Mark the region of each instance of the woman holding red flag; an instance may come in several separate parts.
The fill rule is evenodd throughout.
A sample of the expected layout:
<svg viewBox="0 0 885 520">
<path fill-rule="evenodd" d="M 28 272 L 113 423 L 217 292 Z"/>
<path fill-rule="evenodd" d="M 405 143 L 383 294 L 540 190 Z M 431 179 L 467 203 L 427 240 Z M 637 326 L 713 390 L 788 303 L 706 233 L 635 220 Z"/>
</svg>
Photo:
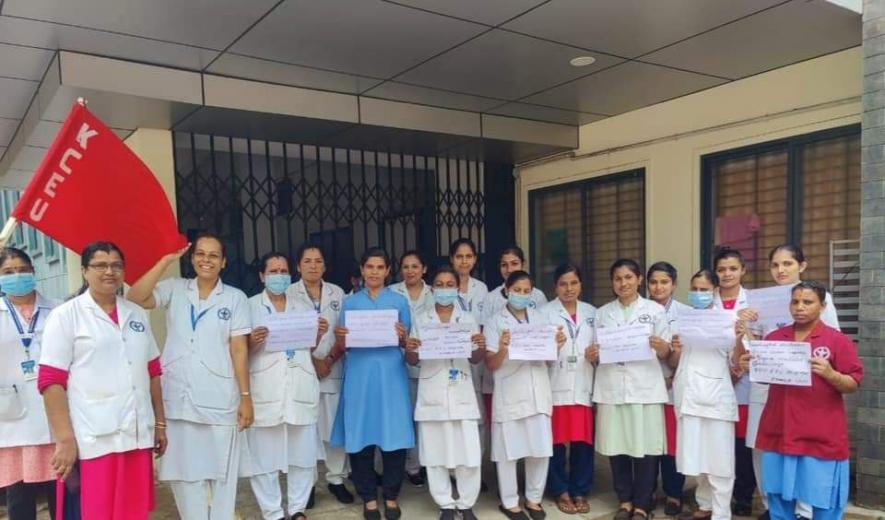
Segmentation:
<svg viewBox="0 0 885 520">
<path fill-rule="evenodd" d="M 172 440 L 169 454 L 160 466 L 158 479 L 170 482 L 180 516 L 186 519 L 228 520 L 234 516 L 240 451 L 241 431 L 252 424 L 254 415 L 249 383 L 247 336 L 252 331 L 248 300 L 243 292 L 222 282 L 219 275 L 226 264 L 224 247 L 219 237 L 201 233 L 194 242 L 190 260 L 197 277 L 191 279 L 179 278 L 159 279 L 168 266 L 179 259 L 186 250 L 166 255 L 131 287 L 126 297 L 147 309 L 161 307 L 167 310 L 167 338 L 162 356 L 165 403 L 168 416 L 168 436 Z"/>
</svg>

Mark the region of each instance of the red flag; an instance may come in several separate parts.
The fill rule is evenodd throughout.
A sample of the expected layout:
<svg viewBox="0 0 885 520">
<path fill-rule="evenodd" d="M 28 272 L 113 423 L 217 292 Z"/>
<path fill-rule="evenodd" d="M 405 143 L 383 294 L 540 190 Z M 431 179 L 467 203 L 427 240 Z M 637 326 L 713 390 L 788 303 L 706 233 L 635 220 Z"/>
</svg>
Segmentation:
<svg viewBox="0 0 885 520">
<path fill-rule="evenodd" d="M 125 281 L 131 284 L 143 275 L 164 255 L 184 247 L 188 241 L 178 231 L 175 217 L 165 193 L 151 171 L 117 136 L 82 105 L 76 103 L 13 211 L 12 216 L 35 227 L 50 237 L 78 253 L 90 242 L 97 240 L 112 241 L 122 249 L 126 259 Z"/>
</svg>

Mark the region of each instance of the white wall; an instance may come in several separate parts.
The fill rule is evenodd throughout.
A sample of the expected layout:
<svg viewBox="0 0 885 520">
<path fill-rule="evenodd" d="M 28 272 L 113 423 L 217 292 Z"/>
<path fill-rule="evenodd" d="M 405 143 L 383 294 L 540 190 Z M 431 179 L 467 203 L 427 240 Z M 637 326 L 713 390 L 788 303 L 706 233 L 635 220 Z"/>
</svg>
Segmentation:
<svg viewBox="0 0 885 520">
<path fill-rule="evenodd" d="M 639 168 L 646 168 L 646 256 L 649 261 L 667 260 L 686 272 L 698 269 L 700 261 L 701 232 L 701 157 L 707 154 L 861 122 L 862 53 L 860 48 L 854 48 L 634 111 L 582 126 L 580 130 L 580 147 L 572 154 L 520 166 L 517 170 L 517 238 L 523 246 L 529 246 L 528 193 L 533 189 Z"/>
</svg>

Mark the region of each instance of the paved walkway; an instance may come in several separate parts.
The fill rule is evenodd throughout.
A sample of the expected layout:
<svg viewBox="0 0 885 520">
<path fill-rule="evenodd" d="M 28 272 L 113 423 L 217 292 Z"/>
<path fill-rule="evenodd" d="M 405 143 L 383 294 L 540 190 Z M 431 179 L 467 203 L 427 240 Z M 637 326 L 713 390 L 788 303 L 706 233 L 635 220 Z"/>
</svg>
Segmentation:
<svg viewBox="0 0 885 520">
<path fill-rule="evenodd" d="M 544 506 L 548 513 L 547 518 L 553 520 L 566 520 L 610 518 L 619 506 L 612 490 L 610 469 L 604 457 L 597 457 L 594 491 L 590 496 L 591 512 L 584 515 L 568 515 L 560 513 L 552 500 L 544 499 Z M 317 487 L 315 508 L 308 512 L 310 520 L 358 520 L 362 518 L 362 510 L 358 500 L 355 504 L 348 506 L 340 505 L 327 491 L 322 477 Z M 404 519 L 432 520 L 437 517 L 437 509 L 426 489 L 418 489 L 405 482 L 400 501 Z M 261 520 L 261 516 L 247 479 L 242 479 L 238 486 L 238 520 Z M 151 516 L 151 520 L 178 520 L 178 516 L 170 490 L 165 484 L 157 484 L 157 509 Z M 480 519 L 499 520 L 506 518 L 496 510 L 498 503 L 494 487 L 488 492 L 482 493 L 474 511 Z M 885 520 L 885 513 L 851 506 L 846 514 L 845 519 Z M 0 506 L 0 520 L 7 520 L 4 507 Z M 664 518 L 662 505 L 655 511 L 658 518 Z M 44 508 L 38 519 L 48 520 L 49 516 Z M 486 482 L 494 482 L 494 476 L 486 475 Z M 689 478 L 688 487 L 693 487 L 694 483 Z M 734 518 L 748 520 L 748 516 Z M 348 481 L 348 489 L 354 489 Z"/>
</svg>

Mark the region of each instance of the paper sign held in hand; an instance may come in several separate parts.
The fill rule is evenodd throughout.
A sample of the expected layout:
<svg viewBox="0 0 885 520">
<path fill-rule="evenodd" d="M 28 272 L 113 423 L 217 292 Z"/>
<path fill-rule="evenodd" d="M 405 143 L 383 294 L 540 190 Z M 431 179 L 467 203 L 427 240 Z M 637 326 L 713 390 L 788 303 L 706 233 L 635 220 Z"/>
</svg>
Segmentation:
<svg viewBox="0 0 885 520">
<path fill-rule="evenodd" d="M 398 345 L 399 341 L 395 326 L 398 320 L 398 311 L 394 309 L 384 310 L 351 310 L 345 311 L 345 325 L 348 330 L 345 343 L 347 348 L 370 348 L 392 346 Z"/>
<path fill-rule="evenodd" d="M 729 350 L 735 345 L 735 332 L 734 327 L 736 318 L 734 313 L 726 310 L 708 309 L 686 309 L 679 313 L 677 322 L 678 328 L 677 332 L 683 348 L 700 349 L 716 349 Z"/>
<path fill-rule="evenodd" d="M 767 288 L 748 290 L 748 306 L 759 314 L 759 318 L 756 324 L 764 335 L 793 322 L 789 307 L 791 299 L 792 285 L 782 285 Z"/>
<path fill-rule="evenodd" d="M 651 325 L 639 323 L 637 324 L 612 327 L 601 327 L 597 329 L 597 341 L 600 346 L 599 361 L 602 364 L 649 360 L 656 359 L 649 340 L 652 332 Z"/>
<path fill-rule="evenodd" d="M 262 324 L 267 327 L 269 331 L 265 344 L 265 351 L 280 351 L 311 348 L 316 347 L 319 322 L 318 315 L 315 311 L 305 311 L 301 312 L 282 312 L 269 314 Z"/>
<path fill-rule="evenodd" d="M 511 337 L 508 356 L 509 360 L 538 361 L 551 361 L 557 359 L 556 333 L 557 328 L 551 325 L 533 324 L 526 324 L 514 325 L 510 330 Z"/>
<path fill-rule="evenodd" d="M 461 359 L 468 358 L 472 355 L 473 345 L 471 338 L 474 332 L 474 328 L 471 324 L 453 323 L 437 323 L 421 326 L 420 335 L 421 344 L 418 350 L 419 360 L 440 359 Z"/>
<path fill-rule="evenodd" d="M 749 341 L 752 356 L 750 363 L 750 382 L 800 386 L 811 386 L 812 382 L 811 357 L 811 343 L 801 342 L 775 341 Z"/>
</svg>

